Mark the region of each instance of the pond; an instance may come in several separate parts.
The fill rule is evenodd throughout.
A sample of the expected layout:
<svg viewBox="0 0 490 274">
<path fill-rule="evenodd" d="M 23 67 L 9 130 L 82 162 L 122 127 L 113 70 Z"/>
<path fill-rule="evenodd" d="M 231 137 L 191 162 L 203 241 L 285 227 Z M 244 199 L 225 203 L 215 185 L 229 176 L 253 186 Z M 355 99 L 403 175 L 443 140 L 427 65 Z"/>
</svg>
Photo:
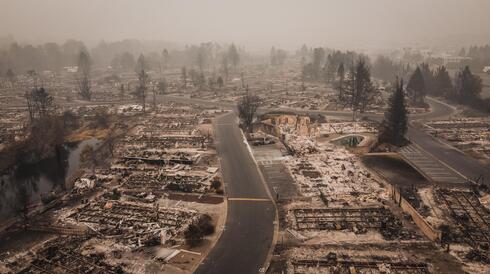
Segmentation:
<svg viewBox="0 0 490 274">
<path fill-rule="evenodd" d="M 94 137 L 77 143 L 73 143 L 65 144 L 58 157 L 47 158 L 35 163 L 23 163 L 4 174 L 0 174 L 0 223 L 18 214 L 22 203 L 22 196 L 29 200 L 29 208 L 33 208 L 42 203 L 42 198 L 48 197 L 50 193 L 62 191 L 66 189 L 65 180 L 73 176 L 80 166 L 80 154 L 82 150 L 87 144 L 95 147 L 99 145 L 100 141 Z M 25 194 L 18 194 L 22 192 Z"/>
<path fill-rule="evenodd" d="M 348 147 L 357 147 L 364 139 L 364 137 L 360 135 L 346 135 L 348 136 L 343 136 L 333 140 L 331 142 L 337 145 L 340 145 Z"/>
</svg>

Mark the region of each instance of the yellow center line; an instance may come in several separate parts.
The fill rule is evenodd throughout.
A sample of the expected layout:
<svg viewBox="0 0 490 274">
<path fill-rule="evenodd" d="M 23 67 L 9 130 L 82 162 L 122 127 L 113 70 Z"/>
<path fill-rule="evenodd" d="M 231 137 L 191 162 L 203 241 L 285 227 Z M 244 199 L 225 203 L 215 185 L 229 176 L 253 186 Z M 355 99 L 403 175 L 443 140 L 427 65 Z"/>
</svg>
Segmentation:
<svg viewBox="0 0 490 274">
<path fill-rule="evenodd" d="M 228 201 L 255 201 L 268 202 L 272 201 L 270 199 L 260 198 L 244 198 L 240 197 L 234 198 L 230 197 L 226 199 L 228 199 Z"/>
</svg>

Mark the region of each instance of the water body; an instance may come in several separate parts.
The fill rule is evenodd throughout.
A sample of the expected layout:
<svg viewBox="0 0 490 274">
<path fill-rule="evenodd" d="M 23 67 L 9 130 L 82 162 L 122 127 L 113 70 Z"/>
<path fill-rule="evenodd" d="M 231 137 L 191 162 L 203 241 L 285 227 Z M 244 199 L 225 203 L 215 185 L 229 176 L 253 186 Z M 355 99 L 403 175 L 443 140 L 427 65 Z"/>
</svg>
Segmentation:
<svg viewBox="0 0 490 274">
<path fill-rule="evenodd" d="M 81 142 L 65 144 L 59 154 L 59 158 L 54 156 L 34 163 L 23 163 L 4 174 L 0 174 L 0 224 L 4 221 L 16 215 L 20 209 L 22 202 L 19 201 L 20 197 L 19 192 L 24 191 L 28 197 L 29 201 L 29 207 L 34 208 L 42 203 L 41 197 L 47 197 L 54 192 L 58 193 L 66 190 L 65 180 L 73 176 L 80 166 L 80 153 L 87 144 L 96 147 L 101 143 L 98 139 L 92 138 Z"/>
<path fill-rule="evenodd" d="M 362 141 L 364 138 L 363 136 L 359 135 L 346 135 L 348 136 L 338 138 L 331 141 L 333 143 L 337 145 L 341 145 L 347 147 L 355 147 L 359 145 Z"/>
</svg>

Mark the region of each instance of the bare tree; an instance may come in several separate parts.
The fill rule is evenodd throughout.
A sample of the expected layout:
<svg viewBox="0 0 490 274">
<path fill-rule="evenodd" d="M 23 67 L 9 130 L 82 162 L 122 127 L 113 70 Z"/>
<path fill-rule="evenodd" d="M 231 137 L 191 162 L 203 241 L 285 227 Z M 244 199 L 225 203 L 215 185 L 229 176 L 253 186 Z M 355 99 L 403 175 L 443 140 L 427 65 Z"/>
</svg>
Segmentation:
<svg viewBox="0 0 490 274">
<path fill-rule="evenodd" d="M 224 56 L 222 60 L 222 70 L 224 74 L 225 78 L 225 82 L 228 82 L 229 76 L 229 66 L 228 57 L 226 56 Z"/>
<path fill-rule="evenodd" d="M 120 100 L 123 101 L 125 92 L 124 85 L 123 83 L 120 83 L 119 90 Z"/>
<path fill-rule="evenodd" d="M 154 85 L 152 89 L 153 101 L 153 110 L 156 110 L 157 105 L 156 100 L 156 98 L 157 90 L 155 86 Z"/>
<path fill-rule="evenodd" d="M 43 87 L 39 88 L 36 88 L 25 94 L 30 121 L 30 127 L 29 144 L 40 158 L 46 155 L 52 155 L 53 151 L 56 155 L 57 159 L 61 159 L 61 152 L 66 132 L 66 128 L 64 125 L 64 120 L 62 116 L 58 116 L 57 113 L 53 98 Z"/>
<path fill-rule="evenodd" d="M 238 51 L 235 45 L 232 43 L 229 48 L 227 54 L 230 59 L 234 69 L 236 70 L 236 69 L 240 62 L 240 56 Z"/>
<path fill-rule="evenodd" d="M 12 69 L 9 68 L 6 73 L 6 76 L 9 82 L 10 82 L 11 88 L 13 88 L 16 81 L 16 76 Z"/>
<path fill-rule="evenodd" d="M 159 82 L 158 82 L 157 86 L 159 94 L 165 94 L 167 90 L 168 86 L 166 79 L 163 76 Z"/>
<path fill-rule="evenodd" d="M 260 103 L 260 100 L 258 96 L 252 95 L 251 94 L 247 92 L 247 94 L 242 97 L 238 103 L 237 107 L 239 116 L 247 132 L 251 132 L 252 130 L 252 123 Z"/>
<path fill-rule="evenodd" d="M 185 66 L 183 68 L 182 66 L 181 72 L 181 76 L 183 84 L 182 85 L 184 89 L 185 90 L 187 86 L 187 70 Z"/>
<path fill-rule="evenodd" d="M 81 153 L 80 154 L 80 159 L 83 163 L 88 164 L 92 167 L 92 173 L 95 173 L 95 168 L 97 165 L 97 161 L 96 152 L 93 146 L 89 145 L 85 145 L 82 149 Z"/>
<path fill-rule="evenodd" d="M 339 93 L 339 97 L 341 101 L 343 98 L 344 82 L 345 76 L 345 72 L 343 63 L 341 62 L 338 68 L 337 73 L 338 78 L 339 77 L 338 87 Z"/>
<path fill-rule="evenodd" d="M 162 52 L 162 59 L 161 66 L 162 64 L 161 73 L 162 73 L 168 68 L 169 58 L 169 54 L 167 49 L 164 49 Z"/>
<path fill-rule="evenodd" d="M 28 186 L 29 182 L 23 182 L 16 184 L 16 190 L 15 195 L 16 201 L 14 207 L 15 210 L 18 215 L 22 218 L 24 222 L 27 222 L 29 217 L 29 209 L 31 190 Z"/>
<path fill-rule="evenodd" d="M 220 89 L 223 88 L 224 85 L 223 78 L 220 76 L 218 77 L 216 82 L 218 86 Z"/>
<path fill-rule="evenodd" d="M 35 88 L 29 92 L 26 93 L 25 96 L 27 103 L 28 111 L 31 124 L 33 124 L 37 121 L 45 118 L 53 113 L 55 109 L 55 104 L 54 106 L 53 98 L 45 89 L 41 87 L 42 88 Z"/>
<path fill-rule="evenodd" d="M 36 71 L 37 70 L 31 69 L 33 70 L 29 70 L 28 69 L 27 74 L 33 81 L 34 88 L 37 88 L 38 80 L 38 75 Z"/>
<path fill-rule="evenodd" d="M 242 71 L 240 74 L 241 83 L 241 87 L 244 88 L 245 86 L 244 74 Z"/>
<path fill-rule="evenodd" d="M 79 88 L 79 93 L 82 99 L 90 101 L 92 96 L 92 93 L 90 79 L 91 63 L 90 56 L 85 51 L 81 51 L 79 55 L 78 64 L 78 73 L 77 80 Z"/>
</svg>

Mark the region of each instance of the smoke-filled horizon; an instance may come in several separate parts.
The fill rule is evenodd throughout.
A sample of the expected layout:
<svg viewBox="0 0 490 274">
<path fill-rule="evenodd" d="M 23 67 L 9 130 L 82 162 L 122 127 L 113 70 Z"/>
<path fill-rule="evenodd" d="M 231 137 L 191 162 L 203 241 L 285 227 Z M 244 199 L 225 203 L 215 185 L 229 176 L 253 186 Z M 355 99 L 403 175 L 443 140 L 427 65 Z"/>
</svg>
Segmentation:
<svg viewBox="0 0 490 274">
<path fill-rule="evenodd" d="M 211 41 L 223 43 L 236 43 L 252 49 L 268 49 L 272 45 L 293 50 L 303 44 L 343 48 L 382 49 L 409 46 L 465 46 L 490 42 L 490 31 L 485 27 L 490 25 L 490 18 L 487 13 L 490 9 L 490 0 L 434 0 L 430 1 L 420 0 L 404 1 L 382 0 L 361 1 L 349 0 L 336 1 L 318 0 L 301 1 L 285 0 L 249 0 L 245 1 L 227 0 L 149 0 L 141 1 L 119 0 L 90 1 L 74 0 L 2 0 L 0 12 L 0 36 L 12 34 L 18 42 L 39 43 L 50 41 L 60 42 L 72 38 L 94 45 L 102 40 L 113 41 L 129 38 L 168 41 L 184 44 Z"/>
</svg>

